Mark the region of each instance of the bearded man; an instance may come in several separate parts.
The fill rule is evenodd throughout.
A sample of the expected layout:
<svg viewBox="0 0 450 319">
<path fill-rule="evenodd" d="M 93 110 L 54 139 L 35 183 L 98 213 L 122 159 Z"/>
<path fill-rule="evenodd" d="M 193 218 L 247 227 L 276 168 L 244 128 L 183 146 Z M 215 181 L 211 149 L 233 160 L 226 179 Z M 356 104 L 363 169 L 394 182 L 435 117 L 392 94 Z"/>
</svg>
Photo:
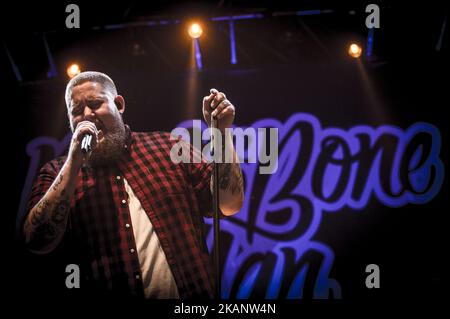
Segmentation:
<svg viewBox="0 0 450 319">
<path fill-rule="evenodd" d="M 214 297 L 214 275 L 205 241 L 203 217 L 211 215 L 212 205 L 212 165 L 206 162 L 194 163 L 172 163 L 169 153 L 175 142 L 167 132 L 132 132 L 122 119 L 125 108 L 125 98 L 117 93 L 116 86 L 110 77 L 100 72 L 83 72 L 71 79 L 67 86 L 65 96 L 69 120 L 73 135 L 67 155 L 53 160 L 42 167 L 34 183 L 29 202 L 29 210 L 23 225 L 24 240 L 29 250 L 37 254 L 49 254 L 65 241 L 70 241 L 68 253 L 79 265 L 83 283 L 81 288 L 96 294 L 135 296 L 150 298 L 179 298 Z M 210 94 L 203 99 L 203 114 L 208 125 L 212 119 L 219 119 L 218 129 L 223 133 L 224 144 L 236 162 L 219 164 L 219 205 L 222 216 L 230 216 L 241 209 L 243 201 L 243 183 L 242 174 L 233 145 L 231 136 L 225 135 L 225 129 L 231 127 L 235 116 L 235 108 L 222 92 L 212 89 Z M 84 152 L 81 144 L 88 134 L 91 138 L 90 151 Z M 186 143 L 192 153 L 199 153 Z"/>
</svg>

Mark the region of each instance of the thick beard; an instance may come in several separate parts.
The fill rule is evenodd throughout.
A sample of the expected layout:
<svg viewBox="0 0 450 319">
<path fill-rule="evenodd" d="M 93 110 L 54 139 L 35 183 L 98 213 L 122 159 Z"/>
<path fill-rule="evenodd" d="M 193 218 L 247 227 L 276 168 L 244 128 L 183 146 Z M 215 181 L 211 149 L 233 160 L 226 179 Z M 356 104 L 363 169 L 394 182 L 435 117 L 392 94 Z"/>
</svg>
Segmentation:
<svg viewBox="0 0 450 319">
<path fill-rule="evenodd" d="M 89 160 L 89 164 L 93 167 L 100 166 L 105 166 L 114 163 L 121 155 L 124 151 L 124 147 L 126 140 L 126 132 L 125 127 L 123 121 L 119 118 L 114 127 L 105 134 L 103 139 L 97 147 L 93 150 Z"/>
</svg>

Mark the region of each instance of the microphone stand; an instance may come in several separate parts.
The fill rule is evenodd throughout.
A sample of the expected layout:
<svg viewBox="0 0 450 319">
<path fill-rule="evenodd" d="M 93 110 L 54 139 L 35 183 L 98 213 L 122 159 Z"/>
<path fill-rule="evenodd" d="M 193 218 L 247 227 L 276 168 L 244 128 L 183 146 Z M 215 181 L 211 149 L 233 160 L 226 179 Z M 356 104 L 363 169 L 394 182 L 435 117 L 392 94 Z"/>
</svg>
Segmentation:
<svg viewBox="0 0 450 319">
<path fill-rule="evenodd" d="M 217 140 L 214 136 L 213 130 L 211 134 L 214 158 L 213 156 L 213 213 L 214 243 L 213 247 L 214 255 L 214 264 L 216 276 L 216 290 L 215 292 L 217 300 L 221 298 L 221 280 L 220 257 L 220 234 L 219 211 L 219 164 L 216 160 L 216 152 L 219 152 L 222 157 L 221 150 L 217 146 Z M 211 116 L 211 128 L 217 128 L 218 124 L 218 119 L 216 119 Z"/>
</svg>

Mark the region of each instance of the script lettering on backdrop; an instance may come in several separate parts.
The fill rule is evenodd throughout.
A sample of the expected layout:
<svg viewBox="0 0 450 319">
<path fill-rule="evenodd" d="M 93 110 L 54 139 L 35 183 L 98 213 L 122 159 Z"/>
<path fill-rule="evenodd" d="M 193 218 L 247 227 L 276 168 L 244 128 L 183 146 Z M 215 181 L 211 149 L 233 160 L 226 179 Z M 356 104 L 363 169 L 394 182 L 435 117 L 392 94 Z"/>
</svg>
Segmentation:
<svg viewBox="0 0 450 319">
<path fill-rule="evenodd" d="M 245 179 L 245 204 L 238 214 L 221 221 L 223 249 L 223 261 L 222 296 L 241 298 L 260 296 L 267 298 L 341 298 L 341 288 L 338 280 L 329 277 L 334 261 L 334 251 L 331 243 L 322 242 L 315 236 L 321 225 L 323 214 L 337 213 L 345 207 L 351 207 L 357 213 L 366 207 L 371 198 L 389 207 L 398 207 L 408 204 L 424 204 L 432 200 L 439 191 L 444 177 L 444 168 L 439 155 L 441 143 L 439 130 L 430 123 L 417 122 L 405 130 L 398 127 L 385 125 L 377 127 L 358 125 L 346 130 L 338 128 L 322 128 L 318 119 L 310 114 L 296 113 L 283 123 L 275 119 L 261 119 L 249 126 L 255 128 L 278 128 L 278 170 L 273 174 L 259 174 L 259 163 L 241 163 Z M 43 147 L 53 147 L 54 157 L 61 155 L 67 148 L 70 138 L 70 134 L 60 141 L 46 137 L 35 138 L 27 146 L 26 151 L 30 158 L 30 164 L 23 191 L 18 215 L 22 217 L 31 185 L 39 167 L 43 165 L 41 151 Z M 180 123 L 179 128 L 206 129 L 205 123 L 201 128 L 194 128 L 192 120 Z M 207 237 L 208 247 L 212 248 L 212 227 L 209 228 Z M 252 143 L 262 143 L 257 140 L 248 140 L 247 148 L 253 147 Z M 204 219 L 211 226 L 212 220 Z M 245 152 L 239 156 L 245 159 Z M 305 289 L 312 286 L 311 291 Z"/>
</svg>

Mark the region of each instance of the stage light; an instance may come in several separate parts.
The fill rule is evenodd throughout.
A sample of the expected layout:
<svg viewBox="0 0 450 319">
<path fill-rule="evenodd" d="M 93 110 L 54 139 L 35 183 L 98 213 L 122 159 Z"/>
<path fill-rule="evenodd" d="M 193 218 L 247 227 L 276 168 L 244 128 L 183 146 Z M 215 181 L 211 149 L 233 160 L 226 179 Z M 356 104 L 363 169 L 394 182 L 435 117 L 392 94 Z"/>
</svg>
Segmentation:
<svg viewBox="0 0 450 319">
<path fill-rule="evenodd" d="M 68 78 L 72 78 L 81 72 L 80 66 L 77 64 L 71 64 L 67 69 L 67 75 L 70 77 Z"/>
<path fill-rule="evenodd" d="M 354 58 L 359 58 L 361 56 L 362 50 L 362 48 L 357 44 L 353 43 L 349 46 L 348 53 L 348 54 Z"/>
<path fill-rule="evenodd" d="M 202 27 L 197 23 L 192 23 L 188 30 L 188 32 L 189 36 L 194 39 L 198 38 L 202 35 L 203 31 Z"/>
</svg>

